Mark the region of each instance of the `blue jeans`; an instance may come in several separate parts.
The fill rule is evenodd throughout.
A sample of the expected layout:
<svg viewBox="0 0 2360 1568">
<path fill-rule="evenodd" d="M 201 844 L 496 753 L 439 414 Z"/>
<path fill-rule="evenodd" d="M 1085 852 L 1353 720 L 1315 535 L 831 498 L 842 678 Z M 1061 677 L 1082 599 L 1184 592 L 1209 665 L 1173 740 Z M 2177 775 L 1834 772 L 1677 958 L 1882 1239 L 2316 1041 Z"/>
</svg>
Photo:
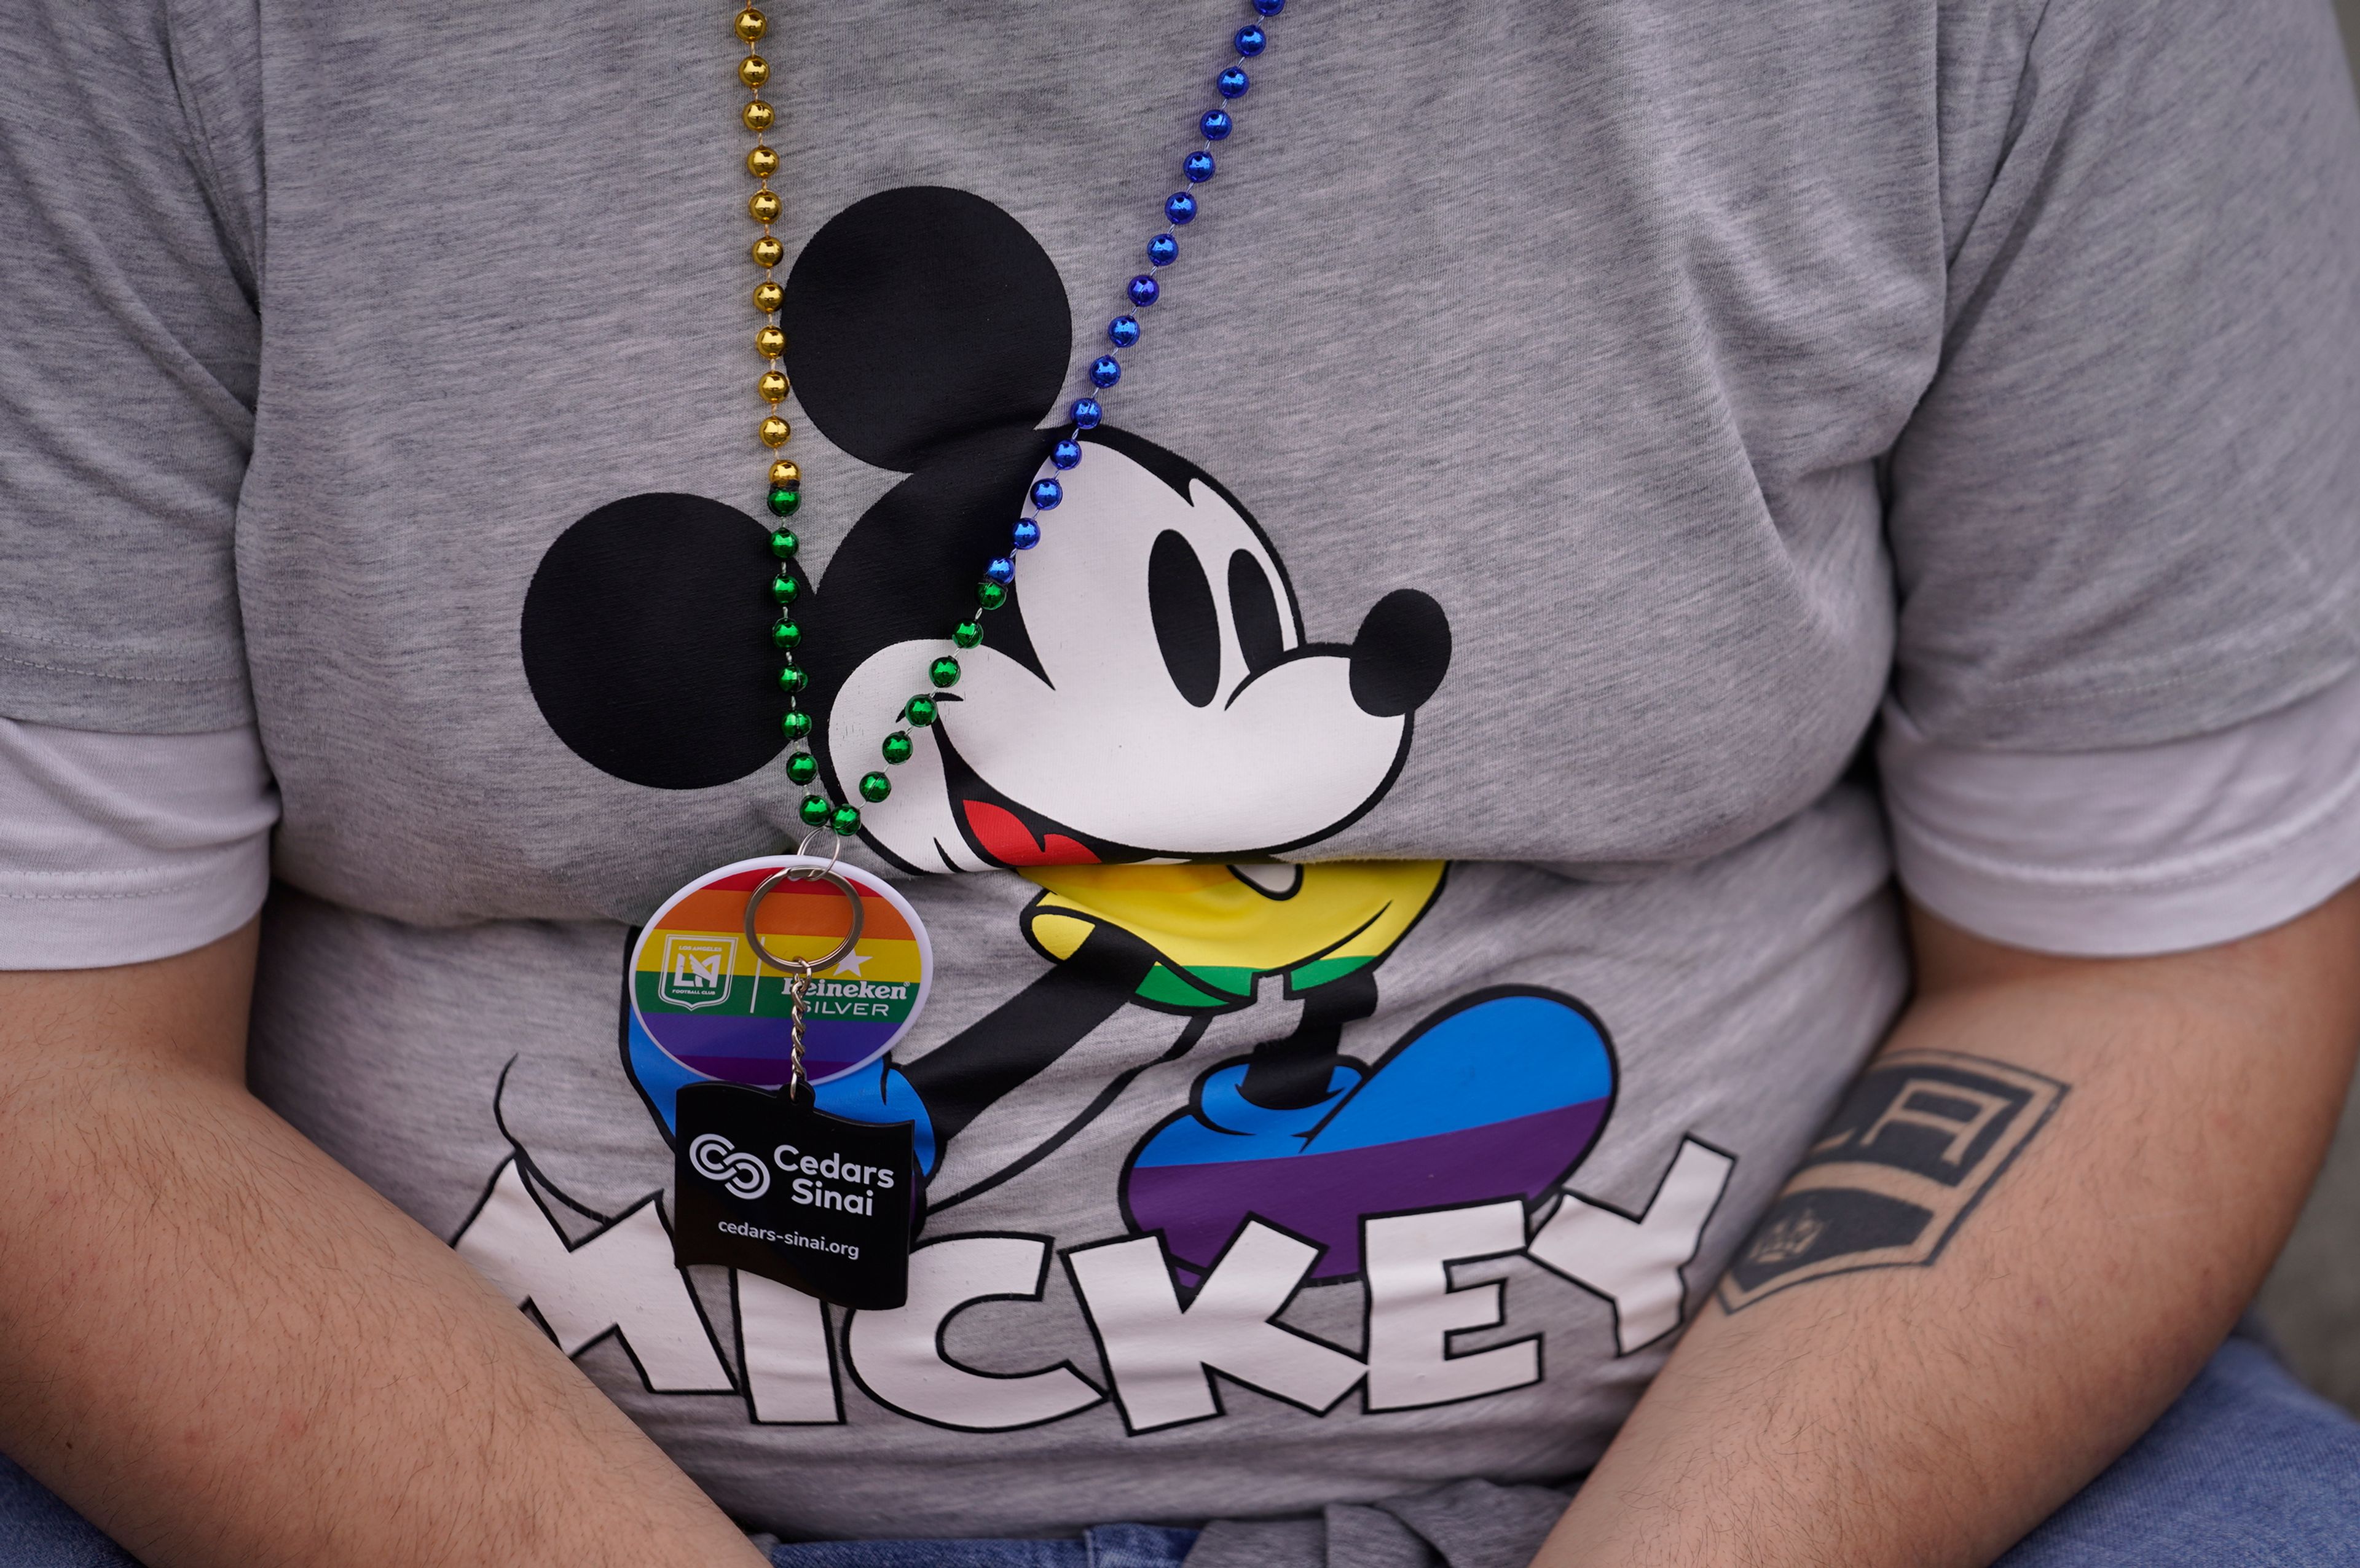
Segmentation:
<svg viewBox="0 0 2360 1568">
<path fill-rule="evenodd" d="M 2002 1568 L 2325 1568 L 2360 1560 L 2360 1422 L 2300 1387 L 2260 1345 L 2233 1337 L 2187 1391 L 2128 1453 L 2001 1561 Z M 1063 1541 L 867 1541 L 790 1544 L 773 1551 L 776 1568 L 1178 1568 L 1194 1539 L 1192 1531 L 1113 1524 Z M 137 1568 L 130 1557 L 15 1465 L 0 1458 L 0 1568 Z"/>
<path fill-rule="evenodd" d="M 1175 1568 L 1183 1562 L 1196 1535 L 1195 1530 L 1123 1524 L 1092 1528 L 1081 1540 L 984 1540 L 959 1541 L 830 1541 L 783 1545 L 772 1550 L 772 1563 L 779 1568 Z"/>
</svg>

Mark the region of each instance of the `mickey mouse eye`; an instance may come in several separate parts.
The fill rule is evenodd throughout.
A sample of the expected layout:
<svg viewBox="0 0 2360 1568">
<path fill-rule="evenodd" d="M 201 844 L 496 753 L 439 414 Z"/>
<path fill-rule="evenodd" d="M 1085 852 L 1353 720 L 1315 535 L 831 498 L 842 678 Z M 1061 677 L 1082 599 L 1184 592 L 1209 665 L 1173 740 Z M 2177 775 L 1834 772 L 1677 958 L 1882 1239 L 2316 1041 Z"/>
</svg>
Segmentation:
<svg viewBox="0 0 2360 1568">
<path fill-rule="evenodd" d="M 1267 572 L 1251 552 L 1240 549 L 1231 555 L 1227 569 L 1232 618 L 1243 659 L 1250 674 L 1257 674 L 1278 662 L 1284 651 L 1284 632 L 1276 598 Z"/>
<path fill-rule="evenodd" d="M 1194 550 L 1181 533 L 1167 529 L 1159 535 L 1151 550 L 1148 587 L 1151 619 L 1162 655 L 1175 689 L 1192 706 L 1206 707 L 1218 691 L 1220 648 L 1218 611 L 1213 591 Z"/>
</svg>

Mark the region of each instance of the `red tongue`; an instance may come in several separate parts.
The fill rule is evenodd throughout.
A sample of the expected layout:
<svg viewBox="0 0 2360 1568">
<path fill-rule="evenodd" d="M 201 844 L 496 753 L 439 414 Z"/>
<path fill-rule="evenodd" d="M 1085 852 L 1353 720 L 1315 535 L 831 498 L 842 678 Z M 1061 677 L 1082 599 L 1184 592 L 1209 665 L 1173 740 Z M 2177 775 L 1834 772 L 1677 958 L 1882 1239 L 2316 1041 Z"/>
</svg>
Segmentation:
<svg viewBox="0 0 2360 1568">
<path fill-rule="evenodd" d="M 1068 836 L 1052 832 L 1040 844 L 1014 813 L 987 802 L 967 800 L 962 802 L 970 830 L 986 852 L 1005 866 L 1027 866 L 1095 864 L 1098 858 Z"/>
</svg>

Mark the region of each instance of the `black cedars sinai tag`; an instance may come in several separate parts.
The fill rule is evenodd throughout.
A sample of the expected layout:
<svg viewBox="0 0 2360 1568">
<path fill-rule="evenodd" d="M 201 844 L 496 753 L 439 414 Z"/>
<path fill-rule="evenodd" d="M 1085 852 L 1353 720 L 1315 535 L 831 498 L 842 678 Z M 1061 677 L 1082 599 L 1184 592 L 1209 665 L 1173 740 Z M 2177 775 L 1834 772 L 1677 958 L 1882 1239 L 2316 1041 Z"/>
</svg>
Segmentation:
<svg viewBox="0 0 2360 1568">
<path fill-rule="evenodd" d="M 714 1081 L 681 1087 L 677 1102 L 674 1257 L 678 1265 L 716 1264 L 759 1275 L 843 1307 L 869 1310 L 899 1308 L 906 1303 L 914 1193 L 912 1124 L 878 1125 L 840 1118 L 781 1094 Z"/>
</svg>

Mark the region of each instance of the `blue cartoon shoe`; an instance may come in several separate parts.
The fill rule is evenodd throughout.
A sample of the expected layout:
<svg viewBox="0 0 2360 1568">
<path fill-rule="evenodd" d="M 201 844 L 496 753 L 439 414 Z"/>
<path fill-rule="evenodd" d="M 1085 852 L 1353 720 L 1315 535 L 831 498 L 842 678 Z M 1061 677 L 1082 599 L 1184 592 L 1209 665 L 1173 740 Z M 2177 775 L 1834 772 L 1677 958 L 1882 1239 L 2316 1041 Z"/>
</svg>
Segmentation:
<svg viewBox="0 0 2360 1568">
<path fill-rule="evenodd" d="M 1611 1046 L 1597 1021 L 1569 996 L 1505 986 L 1464 996 L 1410 1032 L 1371 1068 L 1337 1067 L 1325 1099 L 1300 1109 L 1269 1109 L 1242 1098 L 1245 1062 L 1224 1062 L 1200 1078 L 1192 1107 L 1160 1125 L 1136 1149 L 1122 1181 L 1125 1210 L 1137 1229 L 1162 1231 L 1175 1262 L 1194 1274 L 1209 1268 L 1250 1215 L 1325 1247 L 1313 1280 L 1349 1279 L 1360 1269 L 1360 1230 L 1362 1217 L 1513 1198 L 1532 1202 L 1563 1181 L 1591 1149 L 1611 1111 L 1616 1075 Z"/>
<path fill-rule="evenodd" d="M 939 1152 L 931 1117 L 919 1094 L 888 1056 L 814 1086 L 818 1108 L 848 1119 L 880 1124 L 912 1122 L 916 1168 L 922 1177 L 933 1174 Z M 648 1035 L 637 1016 L 627 1007 L 624 1012 L 626 1067 L 634 1083 L 669 1136 L 676 1130 L 676 1097 L 681 1087 L 707 1079 L 665 1054 Z"/>
<path fill-rule="evenodd" d="M 889 1057 L 814 1086 L 817 1109 L 848 1119 L 875 1124 L 913 1123 L 914 1162 L 921 1178 L 933 1175 L 939 1151 L 930 1114 L 915 1090 Z"/>
</svg>

